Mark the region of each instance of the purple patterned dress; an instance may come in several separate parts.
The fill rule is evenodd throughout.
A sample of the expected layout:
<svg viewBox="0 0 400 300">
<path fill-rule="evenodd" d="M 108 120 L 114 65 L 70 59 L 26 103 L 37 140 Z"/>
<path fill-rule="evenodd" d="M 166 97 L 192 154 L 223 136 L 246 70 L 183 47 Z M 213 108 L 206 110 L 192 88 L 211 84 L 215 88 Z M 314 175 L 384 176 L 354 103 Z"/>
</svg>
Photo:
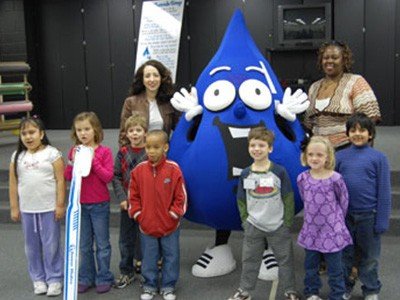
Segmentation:
<svg viewBox="0 0 400 300">
<path fill-rule="evenodd" d="M 304 223 L 298 237 L 298 244 L 306 249 L 311 250 L 318 251 L 322 253 L 331 253 L 339 251 L 352 243 L 352 239 L 348 230 L 345 224 L 345 217 L 347 212 L 348 202 L 348 191 L 342 176 L 335 171 L 332 176 L 326 179 L 313 179 L 309 170 L 300 174 L 297 179 L 298 188 L 302 199 L 304 203 Z"/>
</svg>

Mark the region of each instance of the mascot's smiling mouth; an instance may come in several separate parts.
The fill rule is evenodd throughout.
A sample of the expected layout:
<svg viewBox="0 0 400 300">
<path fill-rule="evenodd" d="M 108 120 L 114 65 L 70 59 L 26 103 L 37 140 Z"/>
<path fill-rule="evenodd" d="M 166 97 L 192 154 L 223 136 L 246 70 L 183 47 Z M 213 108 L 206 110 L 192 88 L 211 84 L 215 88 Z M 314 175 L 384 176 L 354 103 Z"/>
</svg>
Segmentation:
<svg viewBox="0 0 400 300">
<path fill-rule="evenodd" d="M 240 126 L 234 125 L 224 124 L 220 121 L 219 117 L 215 117 L 212 124 L 218 128 L 222 138 L 227 156 L 228 162 L 228 179 L 233 179 L 236 177 L 240 176 L 242 170 L 247 167 L 253 162 L 247 150 L 248 148 L 248 143 L 247 139 L 250 129 L 256 127 L 262 126 L 266 127 L 264 121 L 261 121 L 257 124 L 249 126 Z"/>
</svg>

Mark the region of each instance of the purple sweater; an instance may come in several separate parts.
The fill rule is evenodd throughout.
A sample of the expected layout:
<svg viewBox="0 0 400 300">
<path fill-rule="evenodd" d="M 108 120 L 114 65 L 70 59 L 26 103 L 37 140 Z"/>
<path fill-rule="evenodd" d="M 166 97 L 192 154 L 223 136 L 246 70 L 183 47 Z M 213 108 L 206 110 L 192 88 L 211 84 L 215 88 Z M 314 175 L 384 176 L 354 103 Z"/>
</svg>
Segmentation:
<svg viewBox="0 0 400 300">
<path fill-rule="evenodd" d="M 346 247 L 347 245 L 352 244 L 352 239 L 348 230 L 345 224 L 345 217 L 347 212 L 348 202 L 348 193 L 347 188 L 341 175 L 335 171 L 330 178 L 324 179 L 313 179 L 309 170 L 300 174 L 297 179 L 298 186 L 300 195 L 304 203 L 304 223 L 298 237 L 298 244 L 306 249 L 311 250 L 318 251 L 322 253 L 331 253 L 339 251 Z"/>
</svg>

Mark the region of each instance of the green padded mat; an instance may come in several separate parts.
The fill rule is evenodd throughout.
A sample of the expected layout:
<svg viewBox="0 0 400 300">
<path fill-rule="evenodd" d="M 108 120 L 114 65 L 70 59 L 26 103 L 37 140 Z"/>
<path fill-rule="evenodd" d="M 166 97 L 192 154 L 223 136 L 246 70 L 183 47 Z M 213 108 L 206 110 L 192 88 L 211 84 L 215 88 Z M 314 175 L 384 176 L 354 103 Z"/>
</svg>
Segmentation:
<svg viewBox="0 0 400 300">
<path fill-rule="evenodd" d="M 19 94 L 21 95 L 25 95 L 25 92 L 31 90 L 32 88 L 32 86 L 28 83 L 4 83 L 0 84 L 0 95 L 15 95 Z"/>
</svg>

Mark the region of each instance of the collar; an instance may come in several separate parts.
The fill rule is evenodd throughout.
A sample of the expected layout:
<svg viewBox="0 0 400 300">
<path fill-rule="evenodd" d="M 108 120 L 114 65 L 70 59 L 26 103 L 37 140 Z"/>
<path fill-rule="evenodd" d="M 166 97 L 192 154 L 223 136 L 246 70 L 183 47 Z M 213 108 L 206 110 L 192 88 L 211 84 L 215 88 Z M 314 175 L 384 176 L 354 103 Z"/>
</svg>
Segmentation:
<svg viewBox="0 0 400 300">
<path fill-rule="evenodd" d="M 151 164 L 153 163 L 149 161 L 151 160 L 147 160 L 147 162 L 148 166 L 152 169 L 154 168 L 158 171 L 160 169 L 165 165 L 166 161 L 166 157 L 164 154 L 163 156 L 159 162 L 155 165 Z"/>
</svg>

